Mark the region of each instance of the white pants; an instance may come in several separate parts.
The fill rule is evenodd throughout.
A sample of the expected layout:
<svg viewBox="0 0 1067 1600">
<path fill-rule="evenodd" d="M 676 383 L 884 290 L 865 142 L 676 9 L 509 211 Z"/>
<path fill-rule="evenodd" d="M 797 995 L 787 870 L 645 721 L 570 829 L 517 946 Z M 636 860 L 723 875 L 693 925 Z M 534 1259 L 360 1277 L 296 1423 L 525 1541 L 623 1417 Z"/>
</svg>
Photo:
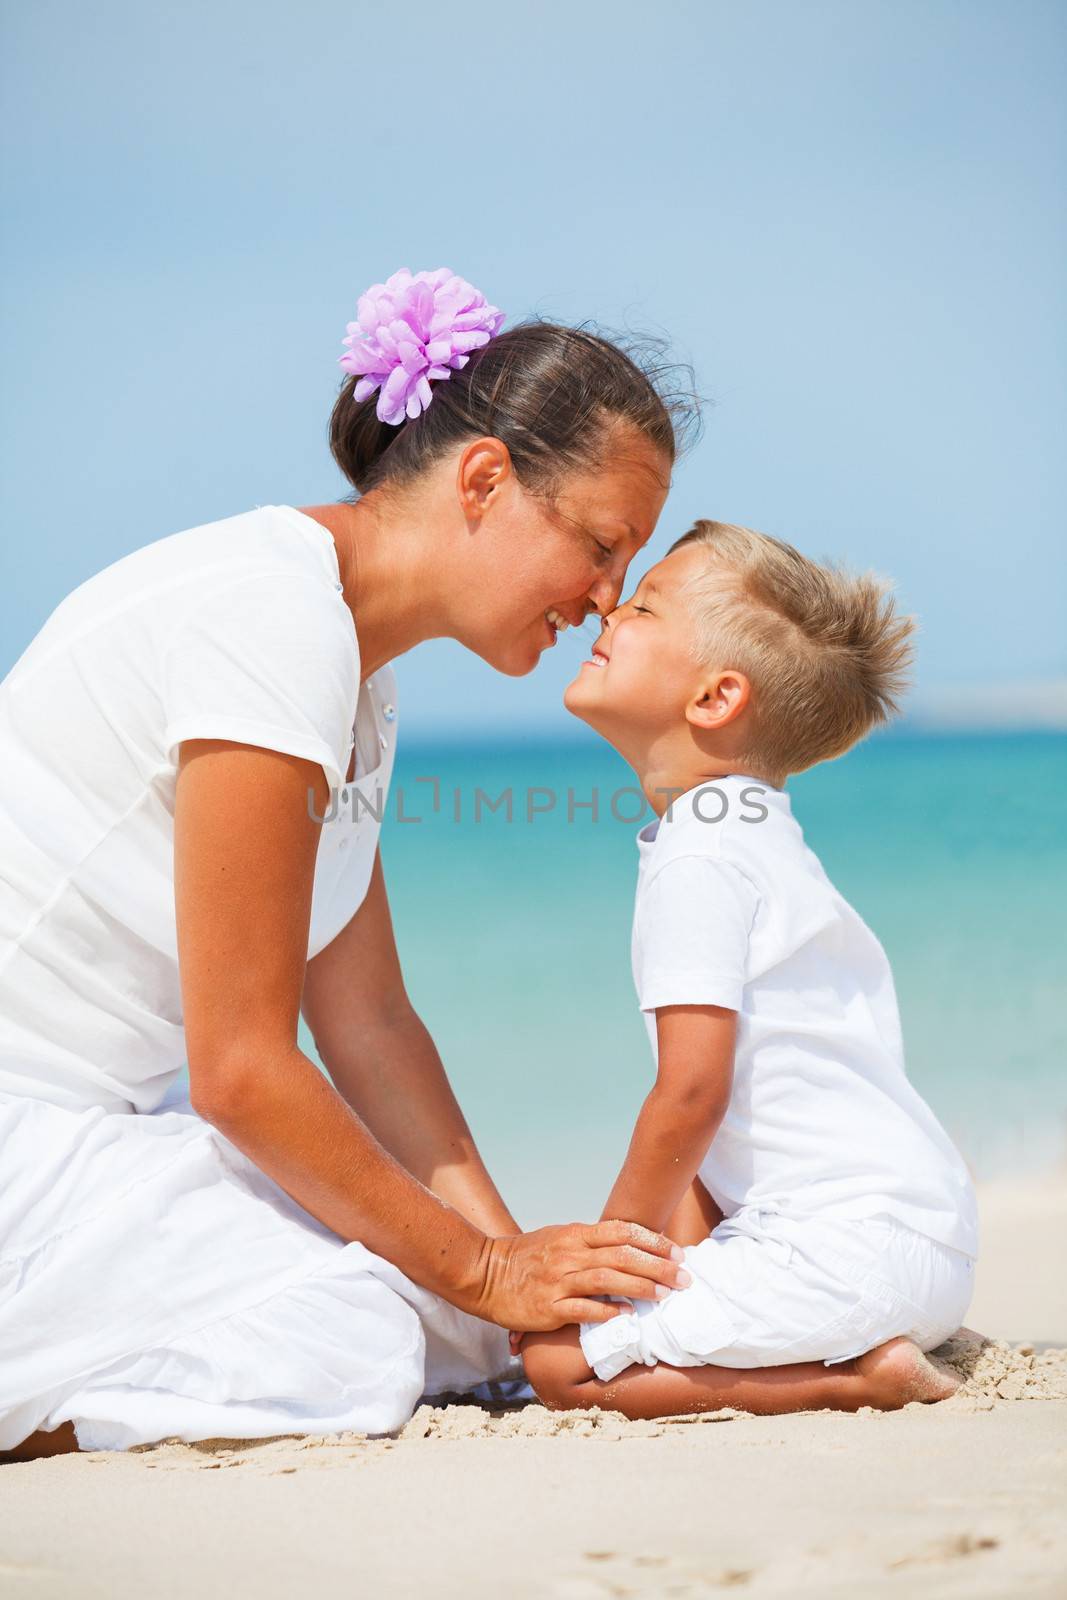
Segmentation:
<svg viewBox="0 0 1067 1600">
<path fill-rule="evenodd" d="M 72 1421 L 82 1449 L 122 1449 L 163 1438 L 262 1437 L 285 1433 L 390 1432 L 406 1420 L 423 1393 L 473 1389 L 486 1380 L 522 1371 L 508 1353 L 507 1332 L 453 1307 L 359 1244 L 345 1242 L 310 1215 L 214 1128 L 186 1107 L 145 1115 L 66 1109 L 34 1099 L 0 1095 L 0 1449 L 13 1447 L 34 1431 Z"/>
<path fill-rule="evenodd" d="M 694 1282 L 659 1301 L 635 1301 L 635 1310 L 603 1324 L 582 1324 L 580 1339 L 585 1358 L 597 1376 L 606 1382 L 634 1363 L 688 1367 L 708 1364 L 747 1369 L 819 1360 L 828 1366 L 854 1357 L 897 1335 L 908 1335 L 926 1352 L 943 1342 L 962 1324 L 973 1294 L 973 1261 L 969 1256 L 914 1231 L 887 1214 L 858 1219 L 785 1216 L 774 1207 L 747 1207 L 722 1222 L 706 1240 L 687 1249 L 685 1262 Z"/>
</svg>

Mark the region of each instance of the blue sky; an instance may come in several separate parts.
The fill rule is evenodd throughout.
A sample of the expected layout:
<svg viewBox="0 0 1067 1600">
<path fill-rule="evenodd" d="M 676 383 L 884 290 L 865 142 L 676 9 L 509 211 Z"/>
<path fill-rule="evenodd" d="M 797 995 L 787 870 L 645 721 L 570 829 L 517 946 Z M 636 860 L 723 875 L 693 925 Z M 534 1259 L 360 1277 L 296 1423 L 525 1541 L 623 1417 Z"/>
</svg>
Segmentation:
<svg viewBox="0 0 1067 1600">
<path fill-rule="evenodd" d="M 4 217 L 0 669 L 6 671 L 61 596 L 96 570 L 150 539 L 268 502 L 311 504 L 346 492 L 324 442 L 345 327 L 362 289 L 398 268 L 451 267 L 517 320 L 529 312 L 668 333 L 711 400 L 703 437 L 678 472 L 648 560 L 699 515 L 746 521 L 806 550 L 886 573 L 922 626 L 915 712 L 972 724 L 1060 719 L 1067 677 L 1065 553 L 1064 7 L 1039 0 L 632 0 L 445 5 L 199 0 L 173 7 L 10 0 L 3 8 L 2 213 Z M 529 679 L 503 679 L 446 641 L 423 646 L 397 666 L 408 730 L 563 728 L 560 694 L 583 653 L 566 635 Z"/>
</svg>

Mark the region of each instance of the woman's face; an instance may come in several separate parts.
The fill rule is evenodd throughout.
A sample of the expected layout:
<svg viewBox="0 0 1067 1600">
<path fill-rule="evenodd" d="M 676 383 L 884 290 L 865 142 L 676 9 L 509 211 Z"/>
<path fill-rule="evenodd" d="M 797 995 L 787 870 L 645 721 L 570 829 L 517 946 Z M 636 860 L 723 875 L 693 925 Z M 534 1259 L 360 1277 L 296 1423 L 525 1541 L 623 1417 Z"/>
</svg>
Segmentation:
<svg viewBox="0 0 1067 1600">
<path fill-rule="evenodd" d="M 545 650 L 553 647 L 562 625 L 578 625 L 590 612 L 610 613 L 617 605 L 629 563 L 653 533 L 669 488 L 671 462 L 645 438 L 629 428 L 597 469 L 570 473 L 551 508 L 519 484 L 506 452 L 495 467 L 489 456 L 474 467 L 472 490 L 480 494 L 471 549 L 473 585 L 457 619 L 455 637 L 499 671 L 514 676 L 529 674 Z M 461 498 L 466 489 L 461 468 Z"/>
</svg>

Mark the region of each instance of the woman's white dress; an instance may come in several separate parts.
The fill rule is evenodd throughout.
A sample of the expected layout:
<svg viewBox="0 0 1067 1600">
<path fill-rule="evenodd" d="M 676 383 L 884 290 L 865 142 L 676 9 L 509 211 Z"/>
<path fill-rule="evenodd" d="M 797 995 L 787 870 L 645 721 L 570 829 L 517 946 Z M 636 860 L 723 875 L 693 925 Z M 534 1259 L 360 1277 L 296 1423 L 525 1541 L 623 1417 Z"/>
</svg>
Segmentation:
<svg viewBox="0 0 1067 1600">
<path fill-rule="evenodd" d="M 359 648 L 329 531 L 291 506 L 269 506 L 158 539 L 96 574 L 57 607 L 0 687 L 0 1450 L 70 1419 L 82 1448 L 124 1448 L 162 1438 L 263 1437 L 285 1432 L 390 1431 L 405 1420 L 423 1394 L 465 1388 L 514 1370 L 503 1330 L 460 1312 L 357 1243 L 344 1244 L 174 1094 L 185 1058 L 173 902 L 173 800 L 180 741 L 208 736 L 275 748 L 321 763 L 336 803 L 321 822 L 308 949 L 312 958 L 342 930 L 366 894 L 392 769 L 397 721 L 395 679 L 387 667 L 360 684 Z M 357 753 L 355 786 L 344 784 L 353 744 Z"/>
</svg>

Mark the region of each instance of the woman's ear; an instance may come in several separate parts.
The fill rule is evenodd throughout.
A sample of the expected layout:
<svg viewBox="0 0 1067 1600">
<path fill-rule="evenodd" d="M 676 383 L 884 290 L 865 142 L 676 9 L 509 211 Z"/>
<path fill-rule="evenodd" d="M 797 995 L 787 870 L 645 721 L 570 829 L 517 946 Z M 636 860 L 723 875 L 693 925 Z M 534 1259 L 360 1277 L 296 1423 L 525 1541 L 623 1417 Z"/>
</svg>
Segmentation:
<svg viewBox="0 0 1067 1600">
<path fill-rule="evenodd" d="M 751 683 L 744 674 L 731 669 L 706 676 L 701 682 L 696 693 L 686 706 L 686 717 L 692 726 L 707 732 L 718 731 L 740 716 L 749 704 L 751 696 Z"/>
<path fill-rule="evenodd" d="M 478 521 L 486 513 L 493 498 L 514 474 L 508 446 L 500 439 L 490 436 L 484 436 L 469 442 L 461 452 L 457 468 L 456 489 L 464 516 L 469 521 Z"/>
</svg>

